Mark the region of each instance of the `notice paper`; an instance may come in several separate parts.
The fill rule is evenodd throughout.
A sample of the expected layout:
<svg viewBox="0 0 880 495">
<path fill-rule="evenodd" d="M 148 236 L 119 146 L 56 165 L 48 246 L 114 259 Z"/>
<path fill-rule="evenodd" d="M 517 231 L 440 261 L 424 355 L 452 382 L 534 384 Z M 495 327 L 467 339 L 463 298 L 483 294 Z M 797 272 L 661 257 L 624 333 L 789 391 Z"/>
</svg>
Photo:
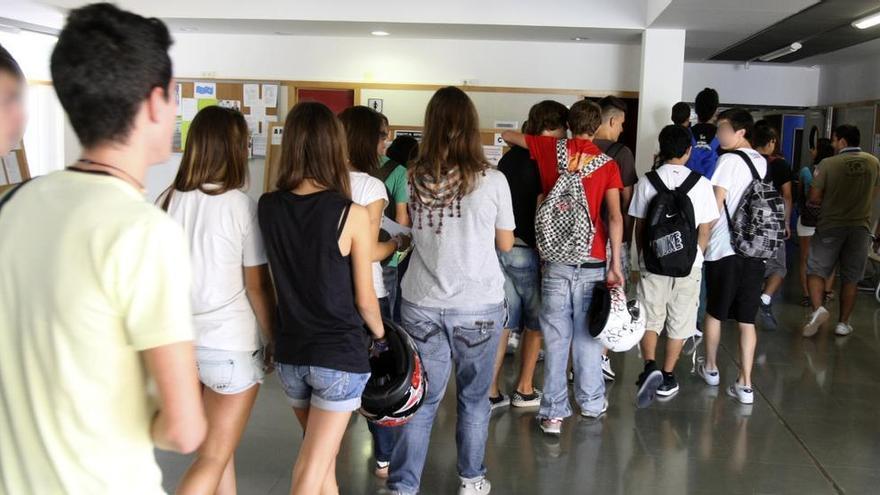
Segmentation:
<svg viewBox="0 0 880 495">
<path fill-rule="evenodd" d="M 177 84 L 176 87 L 175 97 L 176 99 L 177 111 L 176 115 L 180 116 L 182 113 L 181 101 L 182 95 L 182 84 Z"/>
<path fill-rule="evenodd" d="M 200 82 L 196 82 L 194 85 L 194 97 L 197 99 L 216 99 L 216 83 Z"/>
<path fill-rule="evenodd" d="M 196 100 L 197 102 L 197 109 L 200 110 L 209 106 L 214 106 L 218 105 L 218 100 L 216 99 L 211 98 L 209 99 L 200 99 Z"/>
<path fill-rule="evenodd" d="M 15 184 L 19 183 L 23 180 L 16 155 L 14 151 L 3 157 L 3 162 L 8 184 Z"/>
<path fill-rule="evenodd" d="M 411 235 L 411 228 L 406 227 L 383 215 L 382 218 L 380 228 L 386 231 L 390 236 L 401 235 Z"/>
<path fill-rule="evenodd" d="M 181 113 L 183 121 L 192 121 L 198 111 L 197 100 L 193 98 L 182 98 L 182 111 Z"/>
<path fill-rule="evenodd" d="M 265 134 L 254 134 L 252 138 L 253 142 L 252 151 L 253 156 L 266 156 L 267 138 Z"/>
<path fill-rule="evenodd" d="M 243 84 L 243 102 L 245 107 L 250 107 L 261 104 L 260 99 L 260 84 Z"/>
<path fill-rule="evenodd" d="M 278 89 L 278 85 L 270 84 L 262 84 L 262 101 L 264 106 L 268 108 L 275 108 L 277 105 Z"/>
<path fill-rule="evenodd" d="M 218 100 L 218 106 L 225 108 L 241 111 L 241 101 L 237 100 Z"/>
<path fill-rule="evenodd" d="M 271 129 L 271 145 L 281 145 L 283 137 L 283 127 L 275 127 Z"/>
<path fill-rule="evenodd" d="M 487 160 L 492 166 L 497 167 L 498 164 L 503 154 L 503 147 L 494 145 L 490 146 L 485 144 L 482 149 Z"/>
</svg>

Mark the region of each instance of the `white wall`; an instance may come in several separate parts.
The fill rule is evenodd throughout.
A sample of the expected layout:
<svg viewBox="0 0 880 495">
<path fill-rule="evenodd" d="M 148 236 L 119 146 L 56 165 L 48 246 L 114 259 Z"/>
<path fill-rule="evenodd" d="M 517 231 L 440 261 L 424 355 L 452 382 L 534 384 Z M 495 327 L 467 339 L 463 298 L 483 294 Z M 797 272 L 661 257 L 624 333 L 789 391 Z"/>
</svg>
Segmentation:
<svg viewBox="0 0 880 495">
<path fill-rule="evenodd" d="M 781 106 L 816 106 L 819 100 L 819 90 L 820 70 L 808 67 L 780 65 L 752 64 L 747 71 L 744 64 L 720 63 L 685 63 L 682 101 L 693 101 L 697 93 L 706 87 L 713 87 L 719 92 L 721 103 Z"/>
<path fill-rule="evenodd" d="M 852 61 L 843 63 L 822 65 L 819 87 L 819 104 L 826 105 L 873 100 L 880 100 L 880 57 L 875 55 L 858 61 Z"/>
<path fill-rule="evenodd" d="M 242 78 L 366 82 L 442 84 L 462 84 L 465 79 L 474 85 L 637 91 L 639 86 L 639 69 L 640 47 L 636 45 L 516 42 L 496 41 L 374 38 L 343 38 L 252 35 L 192 34 L 178 33 L 171 51 L 176 74 L 182 77 Z"/>
</svg>

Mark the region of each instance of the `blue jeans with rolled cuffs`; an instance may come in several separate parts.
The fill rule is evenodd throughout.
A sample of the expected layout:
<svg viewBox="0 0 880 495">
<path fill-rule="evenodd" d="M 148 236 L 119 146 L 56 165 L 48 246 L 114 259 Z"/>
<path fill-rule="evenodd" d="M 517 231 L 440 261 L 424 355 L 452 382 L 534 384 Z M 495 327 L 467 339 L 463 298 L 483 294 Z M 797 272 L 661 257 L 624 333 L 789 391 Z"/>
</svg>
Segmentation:
<svg viewBox="0 0 880 495">
<path fill-rule="evenodd" d="M 594 287 L 605 282 L 605 268 L 582 268 L 554 263 L 547 263 L 544 268 L 542 283 L 542 304 L 540 324 L 546 348 L 544 367 L 544 385 L 539 417 L 546 418 L 566 418 L 572 414 L 568 396 L 567 367 L 570 349 L 573 362 L 574 380 L 574 397 L 581 410 L 597 414 L 602 411 L 604 404 L 605 385 L 601 368 L 601 357 L 603 346 L 590 335 L 588 315 Z"/>
<path fill-rule="evenodd" d="M 431 308 L 415 305 L 404 300 L 402 306 L 403 327 L 413 339 L 419 351 L 427 376 L 427 394 L 421 407 L 408 423 L 399 428 L 390 466 L 389 489 L 400 494 L 418 494 L 423 469 L 426 461 L 432 428 L 438 409 L 446 391 L 448 380 L 454 364 L 457 394 L 457 419 L 456 423 L 457 467 L 459 478 L 467 480 L 478 479 L 485 475 L 486 469 L 483 464 L 490 416 L 489 389 L 493 377 L 495 353 L 497 349 L 501 331 L 506 323 L 506 306 L 504 302 L 468 308 Z"/>
</svg>

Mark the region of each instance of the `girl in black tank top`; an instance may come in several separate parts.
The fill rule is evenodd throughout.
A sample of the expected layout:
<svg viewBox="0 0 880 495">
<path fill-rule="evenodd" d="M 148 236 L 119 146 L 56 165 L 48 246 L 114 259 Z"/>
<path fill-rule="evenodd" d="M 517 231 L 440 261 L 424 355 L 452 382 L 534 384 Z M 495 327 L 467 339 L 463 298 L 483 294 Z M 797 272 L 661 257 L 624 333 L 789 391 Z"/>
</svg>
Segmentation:
<svg viewBox="0 0 880 495">
<path fill-rule="evenodd" d="M 258 204 L 258 217 L 278 297 L 278 323 L 275 329 L 275 354 L 279 378 L 304 430 L 304 440 L 293 473 L 291 493 L 311 494 L 336 485 L 334 469 L 330 469 L 352 412 L 360 407 L 360 397 L 369 376 L 370 336 L 380 342 L 385 336 L 372 277 L 372 250 L 377 241 L 372 238 L 368 213 L 364 207 L 352 204 L 344 134 L 338 118 L 325 106 L 319 103 L 304 102 L 296 105 L 288 115 L 284 129 L 281 159 L 276 182 L 277 191 L 263 195 Z"/>
</svg>

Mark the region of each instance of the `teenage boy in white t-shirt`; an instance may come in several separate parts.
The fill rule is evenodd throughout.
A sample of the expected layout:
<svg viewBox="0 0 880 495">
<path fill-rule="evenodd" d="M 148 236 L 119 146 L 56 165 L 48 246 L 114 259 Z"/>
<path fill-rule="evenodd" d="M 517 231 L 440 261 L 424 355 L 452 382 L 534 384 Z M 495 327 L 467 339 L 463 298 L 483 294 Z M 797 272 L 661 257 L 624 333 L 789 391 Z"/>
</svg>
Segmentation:
<svg viewBox="0 0 880 495">
<path fill-rule="evenodd" d="M 664 164 L 655 170 L 658 177 L 669 190 L 674 190 L 684 184 L 692 173 L 698 179 L 695 184 L 692 179 L 687 185 L 693 184 L 686 193 L 693 207 L 694 224 L 697 228 L 697 249 L 693 265 L 688 276 L 676 277 L 648 272 L 643 257 L 646 246 L 646 219 L 651 215 L 651 202 L 659 193 L 646 176 L 637 183 L 628 214 L 636 219 L 635 232 L 640 261 L 640 282 L 638 290 L 639 298 L 646 312 L 647 330 L 641 342 L 641 349 L 645 364 L 643 373 L 639 376 L 637 402 L 640 407 L 648 406 L 655 395 L 670 397 L 678 392 L 679 386 L 674 374 L 674 369 L 682 350 L 685 340 L 690 337 L 696 325 L 702 275 L 703 253 L 708 242 L 711 224 L 720 217 L 711 182 L 686 167 L 691 151 L 691 138 L 686 128 L 676 125 L 669 125 L 662 130 L 659 136 L 659 156 Z M 666 353 L 662 370 L 656 365 L 656 349 L 659 336 L 665 326 L 667 333 Z"/>
<path fill-rule="evenodd" d="M 744 404 L 753 404 L 751 374 L 757 338 L 754 324 L 759 306 L 765 267 L 765 260 L 740 256 L 733 251 L 725 204 L 729 216 L 733 216 L 753 178 L 748 165 L 744 159 L 736 153 L 730 152 L 720 155 L 712 180 L 720 214 L 719 220 L 714 224 L 705 254 L 707 286 L 707 312 L 704 327 L 704 338 L 706 346 L 706 360 L 698 365 L 697 372 L 710 386 L 717 386 L 720 382 L 716 358 L 720 339 L 721 322 L 729 318 L 737 321 L 740 334 L 740 376 L 730 387 L 727 393 Z M 729 151 L 739 150 L 747 154 L 761 179 L 767 174 L 767 163 L 763 156 L 753 149 L 751 143 L 754 121 L 751 115 L 744 109 L 730 109 L 719 115 L 717 135 L 721 149 Z"/>
</svg>

